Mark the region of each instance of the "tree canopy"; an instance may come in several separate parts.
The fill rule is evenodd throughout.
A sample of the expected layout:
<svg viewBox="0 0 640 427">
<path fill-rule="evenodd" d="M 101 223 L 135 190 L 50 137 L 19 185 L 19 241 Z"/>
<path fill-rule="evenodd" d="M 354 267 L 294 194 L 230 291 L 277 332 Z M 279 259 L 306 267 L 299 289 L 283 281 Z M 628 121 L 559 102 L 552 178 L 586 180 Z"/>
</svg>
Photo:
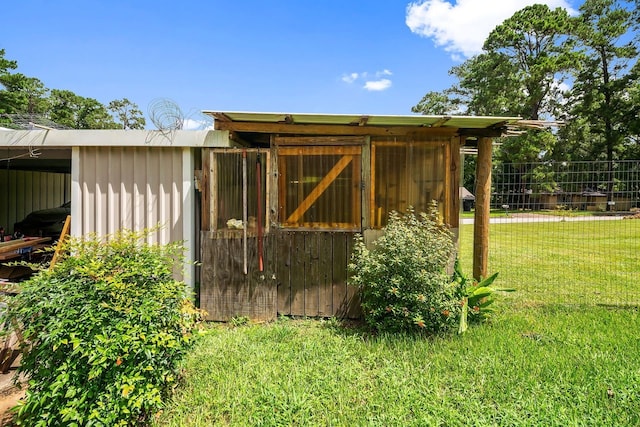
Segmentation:
<svg viewBox="0 0 640 427">
<path fill-rule="evenodd" d="M 523 8 L 494 29 L 485 41 L 481 53 L 452 68 L 449 73 L 456 78 L 456 84 L 439 92 L 428 92 L 411 110 L 425 114 L 463 114 L 513 116 L 536 120 L 563 119 L 567 124 L 558 131 L 529 131 L 524 135 L 503 140 L 496 154 L 496 160 L 507 162 L 527 162 L 558 159 L 580 160 L 629 158 L 640 154 L 639 144 L 640 124 L 640 93 L 638 53 L 640 18 L 640 1 L 608 0 L 585 0 L 577 16 L 571 16 L 562 8 L 551 9 L 544 5 L 537 4 Z"/>
<path fill-rule="evenodd" d="M 41 118 L 67 128 L 80 129 L 143 129 L 146 123 L 143 115 L 137 105 L 126 98 L 110 101 L 107 107 L 96 99 L 78 95 L 69 90 L 47 88 L 42 81 L 34 77 L 30 77 L 15 71 L 18 67 L 17 61 L 5 59 L 5 49 L 0 49 L 0 125 L 7 127 L 19 127 L 15 120 L 15 116 L 27 116 L 33 119 Z"/>
</svg>

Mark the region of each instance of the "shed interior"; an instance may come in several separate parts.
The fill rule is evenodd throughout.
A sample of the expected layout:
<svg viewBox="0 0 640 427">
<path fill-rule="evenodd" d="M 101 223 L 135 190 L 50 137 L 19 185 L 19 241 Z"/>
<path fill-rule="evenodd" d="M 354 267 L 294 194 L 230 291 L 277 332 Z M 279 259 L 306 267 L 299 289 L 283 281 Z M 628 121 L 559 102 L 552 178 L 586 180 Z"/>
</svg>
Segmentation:
<svg viewBox="0 0 640 427">
<path fill-rule="evenodd" d="M 0 152 L 0 225 L 2 238 L 0 242 L 0 282 L 12 282 L 19 281 L 30 276 L 32 272 L 28 267 L 16 266 L 7 263 L 21 259 L 36 261 L 43 255 L 36 251 L 52 241 L 40 242 L 47 239 L 49 234 L 62 227 L 63 223 L 51 225 L 50 220 L 56 221 L 57 216 L 64 220 L 66 208 L 60 208 L 61 215 L 57 215 L 58 209 L 51 215 L 43 215 L 28 222 L 29 226 L 25 228 L 25 221 L 31 213 L 60 207 L 71 199 L 71 148 L 53 149 L 35 149 L 31 147 L 1 147 Z M 17 246 L 25 246 L 16 249 L 17 238 L 22 235 L 38 238 L 33 245 L 27 244 Z M 23 226 L 15 226 L 21 222 Z"/>
</svg>

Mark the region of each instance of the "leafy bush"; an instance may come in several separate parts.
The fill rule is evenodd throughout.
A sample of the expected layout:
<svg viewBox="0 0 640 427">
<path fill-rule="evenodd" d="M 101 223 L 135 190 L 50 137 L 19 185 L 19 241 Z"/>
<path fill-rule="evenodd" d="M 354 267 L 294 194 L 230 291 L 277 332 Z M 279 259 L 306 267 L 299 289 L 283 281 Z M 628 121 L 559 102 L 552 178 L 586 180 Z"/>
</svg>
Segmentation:
<svg viewBox="0 0 640 427">
<path fill-rule="evenodd" d="M 361 236 L 356 237 L 353 259 L 350 265 L 352 283 L 359 286 L 362 306 L 365 320 L 369 326 L 380 331 L 422 331 L 433 333 L 447 331 L 458 325 L 462 295 L 458 286 L 451 282 L 451 278 L 446 269 L 454 254 L 455 248 L 451 233 L 441 220 L 434 204 L 429 213 L 416 213 L 410 208 L 404 216 L 396 212 L 391 213 L 383 235 L 376 240 L 372 249 L 367 249 Z"/>
<path fill-rule="evenodd" d="M 66 255 L 50 270 L 43 270 L 27 281 L 8 309 L 9 320 L 23 326 L 23 334 L 30 347 L 25 348 L 19 372 L 30 378 L 26 399 L 17 412 L 18 425 L 40 426 L 105 425 L 111 426 L 143 425 L 162 408 L 163 400 L 179 378 L 179 362 L 193 341 L 193 333 L 202 314 L 190 303 L 184 282 L 174 280 L 173 272 L 177 262 L 183 262 L 182 245 L 174 243 L 165 246 L 144 244 L 145 232 L 138 233 L 126 231 L 109 236 L 107 243 L 94 237 L 67 240 Z"/>
<path fill-rule="evenodd" d="M 494 274 L 478 283 L 464 274 L 458 260 L 456 260 L 454 268 L 454 274 L 453 279 L 454 283 L 460 290 L 464 291 L 464 295 L 462 305 L 462 310 L 460 316 L 459 333 L 464 333 L 467 329 L 469 322 L 478 323 L 488 319 L 493 310 L 491 306 L 494 302 L 494 295 L 495 289 L 491 287 L 499 273 Z"/>
</svg>

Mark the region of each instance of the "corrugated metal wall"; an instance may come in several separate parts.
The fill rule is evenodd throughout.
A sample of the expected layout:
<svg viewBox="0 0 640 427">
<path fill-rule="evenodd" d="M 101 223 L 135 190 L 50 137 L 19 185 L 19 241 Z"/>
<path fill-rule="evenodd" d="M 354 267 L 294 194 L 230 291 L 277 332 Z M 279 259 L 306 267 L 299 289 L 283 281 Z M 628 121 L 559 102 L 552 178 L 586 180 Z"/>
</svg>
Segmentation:
<svg viewBox="0 0 640 427">
<path fill-rule="evenodd" d="M 74 196 L 73 203 L 78 205 L 81 211 L 78 218 L 77 209 L 72 210 L 72 234 L 79 235 L 94 232 L 100 235 L 111 234 L 120 229 L 140 230 L 161 224 L 162 228 L 148 236 L 149 243 L 164 243 L 188 239 L 184 231 L 184 217 L 183 200 L 185 196 L 183 166 L 183 148 L 134 147 L 79 147 L 74 150 L 73 168 L 74 174 Z"/>
<path fill-rule="evenodd" d="M 7 233 L 12 233 L 14 223 L 23 219 L 28 214 L 37 210 L 57 207 L 70 200 L 71 188 L 71 174 L 1 169 L 0 174 L 0 224 Z"/>
</svg>

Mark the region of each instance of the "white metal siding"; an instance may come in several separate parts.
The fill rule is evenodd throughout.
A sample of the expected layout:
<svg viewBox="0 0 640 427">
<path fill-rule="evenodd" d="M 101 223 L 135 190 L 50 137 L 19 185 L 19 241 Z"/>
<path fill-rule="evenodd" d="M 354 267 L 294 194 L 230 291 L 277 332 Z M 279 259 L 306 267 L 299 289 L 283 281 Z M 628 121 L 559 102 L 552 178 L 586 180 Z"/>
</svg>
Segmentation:
<svg viewBox="0 0 640 427">
<path fill-rule="evenodd" d="M 164 244 L 173 241 L 185 240 L 184 221 L 186 215 L 192 215 L 193 209 L 183 204 L 184 192 L 190 192 L 193 178 L 185 188 L 183 180 L 187 176 L 192 177 L 193 171 L 183 171 L 184 151 L 190 152 L 188 148 L 126 147 L 80 147 L 74 149 L 73 163 L 74 185 L 72 220 L 72 235 L 82 235 L 94 232 L 100 235 L 111 234 L 121 229 L 142 230 L 160 225 L 160 229 L 149 234 L 148 242 Z"/>
<path fill-rule="evenodd" d="M 71 174 L 44 172 L 0 169 L 0 226 L 4 227 L 6 233 L 12 233 L 14 223 L 23 219 L 28 213 L 38 210 L 57 207 L 70 200 Z"/>
</svg>

